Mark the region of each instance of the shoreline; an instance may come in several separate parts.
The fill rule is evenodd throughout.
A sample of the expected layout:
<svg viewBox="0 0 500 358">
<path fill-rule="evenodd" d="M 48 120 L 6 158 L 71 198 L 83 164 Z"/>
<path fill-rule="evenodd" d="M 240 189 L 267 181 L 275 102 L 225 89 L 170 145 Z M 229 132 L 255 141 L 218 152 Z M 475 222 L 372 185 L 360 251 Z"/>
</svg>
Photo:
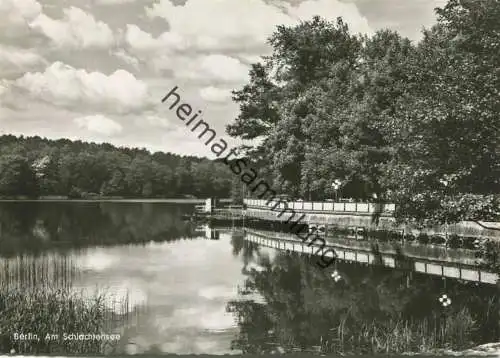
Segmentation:
<svg viewBox="0 0 500 358">
<path fill-rule="evenodd" d="M 301 223 L 316 227 L 328 227 L 332 230 L 341 232 L 352 231 L 352 236 L 357 236 L 360 229 L 362 237 L 374 232 L 383 232 L 403 237 L 410 241 L 417 240 L 419 236 L 424 235 L 430 240 L 434 237 L 451 238 L 454 234 L 462 238 L 466 237 L 470 239 L 491 239 L 500 243 L 500 231 L 497 227 L 498 222 L 472 221 L 464 221 L 442 225 L 431 225 L 420 227 L 411 224 L 397 223 L 394 217 L 387 215 L 380 216 L 378 224 L 372 220 L 373 213 L 320 213 L 309 211 L 299 211 L 295 214 L 304 214 Z M 224 209 L 211 214 L 193 216 L 194 220 L 203 221 L 222 222 L 245 221 L 267 226 L 275 226 L 285 229 L 289 224 L 290 218 L 278 215 L 272 209 L 262 210 L 256 210 L 248 209 L 243 212 L 240 210 Z"/>
<path fill-rule="evenodd" d="M 79 199 L 75 198 L 53 197 L 42 197 L 37 199 L 19 198 L 0 198 L 0 202 L 118 202 L 141 203 L 175 203 L 198 204 L 204 204 L 206 199 L 177 198 L 85 198 Z M 226 203 L 231 202 L 231 199 L 220 199 L 220 202 Z"/>
</svg>

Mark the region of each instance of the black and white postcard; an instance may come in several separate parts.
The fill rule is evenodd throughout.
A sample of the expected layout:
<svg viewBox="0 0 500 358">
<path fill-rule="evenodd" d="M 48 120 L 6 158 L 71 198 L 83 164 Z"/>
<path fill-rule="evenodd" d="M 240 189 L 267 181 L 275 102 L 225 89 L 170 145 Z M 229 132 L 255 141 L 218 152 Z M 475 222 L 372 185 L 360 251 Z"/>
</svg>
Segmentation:
<svg viewBox="0 0 500 358">
<path fill-rule="evenodd" d="M 250 355 L 379 356 L 500 356 L 500 0 L 0 0 L 0 356 Z"/>
</svg>

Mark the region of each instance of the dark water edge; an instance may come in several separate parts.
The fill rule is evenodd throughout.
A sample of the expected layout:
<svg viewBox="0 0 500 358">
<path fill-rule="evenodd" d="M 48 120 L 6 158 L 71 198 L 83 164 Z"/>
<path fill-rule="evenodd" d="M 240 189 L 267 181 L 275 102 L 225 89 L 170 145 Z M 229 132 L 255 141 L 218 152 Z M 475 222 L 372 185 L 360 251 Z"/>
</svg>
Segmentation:
<svg viewBox="0 0 500 358">
<path fill-rule="evenodd" d="M 204 203 L 206 199 L 188 198 L 134 198 L 112 197 L 101 197 L 80 199 L 61 197 L 51 197 L 29 198 L 0 198 L 0 202 L 117 202 L 152 203 L 169 203 L 192 204 L 197 204 Z M 231 199 L 220 199 L 221 202 L 231 202 Z"/>
<path fill-rule="evenodd" d="M 98 354 L 165 353 L 252 354 L 305 352 L 331 354 L 398 354 L 406 352 L 434 352 L 438 349 L 462 350 L 498 340 L 500 336 L 498 290 L 496 286 L 445 280 L 431 275 L 411 274 L 407 270 L 340 262 L 328 270 L 318 270 L 310 256 L 264 248 L 247 241 L 240 230 L 229 228 L 218 232 L 181 219 L 195 210 L 193 204 L 135 202 L 65 202 L 0 202 L 0 353 L 7 353 L 14 347 L 17 353 Z M 44 332 L 51 326 L 59 332 L 77 329 L 120 334 L 123 339 L 115 345 L 105 347 L 95 344 L 20 344 L 12 341 L 12 330 Z M 125 287 L 128 291 L 111 304 L 103 297 Z M 453 301 L 445 310 L 437 298 L 446 293 Z M 95 294 L 78 294 L 81 288 L 103 287 Z M 343 277 L 339 282 L 332 279 L 334 269 Z"/>
</svg>

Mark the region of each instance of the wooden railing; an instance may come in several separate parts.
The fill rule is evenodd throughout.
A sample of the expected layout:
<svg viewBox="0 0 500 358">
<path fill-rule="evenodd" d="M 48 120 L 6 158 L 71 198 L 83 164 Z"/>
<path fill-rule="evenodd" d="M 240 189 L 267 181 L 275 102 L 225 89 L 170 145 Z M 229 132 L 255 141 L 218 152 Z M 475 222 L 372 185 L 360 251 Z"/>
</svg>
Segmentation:
<svg viewBox="0 0 500 358">
<path fill-rule="evenodd" d="M 373 264 L 377 262 L 377 256 L 382 259 L 381 262 L 384 266 L 396 268 L 400 259 L 396 253 L 392 252 L 385 252 L 381 249 L 379 254 L 375 255 L 371 248 L 354 247 L 350 247 L 332 242 L 327 242 L 325 246 L 320 246 L 315 243 L 311 243 L 307 244 L 291 235 L 257 230 L 250 230 L 246 229 L 245 239 L 260 245 L 283 250 L 287 250 L 306 254 L 315 255 L 326 253 L 333 253 L 327 249 L 334 248 L 338 260 L 356 262 L 367 264 Z M 411 271 L 433 275 L 469 281 L 480 282 L 488 284 L 495 284 L 499 278 L 497 273 L 484 271 L 479 266 L 466 263 L 452 262 L 448 260 L 440 258 L 425 258 L 406 253 L 404 256 L 409 259 L 410 267 L 408 267 Z M 333 255 L 324 255 L 327 257 L 332 257 Z M 353 241 L 353 245 L 358 244 Z"/>
<path fill-rule="evenodd" d="M 373 213 L 378 212 L 391 213 L 395 211 L 395 204 L 387 203 L 382 204 L 378 203 L 362 203 L 340 202 L 317 202 L 296 201 L 292 202 L 280 202 L 279 205 L 280 210 L 286 208 L 295 210 L 297 212 L 334 212 L 357 213 Z M 277 201 L 271 202 L 261 199 L 244 199 L 244 202 L 248 208 L 265 209 L 269 210 L 274 207 L 278 203 Z"/>
</svg>

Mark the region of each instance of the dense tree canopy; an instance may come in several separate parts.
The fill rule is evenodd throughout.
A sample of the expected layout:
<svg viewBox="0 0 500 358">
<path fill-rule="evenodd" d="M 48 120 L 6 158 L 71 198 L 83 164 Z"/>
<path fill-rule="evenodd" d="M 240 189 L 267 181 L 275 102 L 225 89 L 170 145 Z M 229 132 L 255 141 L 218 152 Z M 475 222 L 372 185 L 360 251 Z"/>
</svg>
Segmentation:
<svg viewBox="0 0 500 358">
<path fill-rule="evenodd" d="M 279 27 L 269 40 L 274 52 L 252 67 L 249 84 L 234 92 L 234 100 L 240 105 L 241 113 L 227 128 L 230 135 L 247 139 L 258 139 L 259 144 L 247 151 L 264 169 L 265 174 L 271 176 L 275 190 L 306 199 L 323 199 L 333 196 L 332 182 L 341 180 L 341 194 L 363 200 L 370 199 L 392 201 L 398 203 L 398 218 L 440 222 L 468 219 L 492 219 L 500 217 L 500 66 L 500 3 L 496 0 L 479 1 L 451 0 L 443 9 L 436 9 L 437 24 L 424 32 L 422 40 L 416 44 L 390 30 L 380 30 L 371 37 L 350 35 L 347 25 L 340 19 L 334 24 L 317 17 L 293 27 Z"/>
<path fill-rule="evenodd" d="M 36 137 L 17 137 L 8 135 L 0 137 L 0 197 L 31 196 L 68 196 L 77 198 L 95 195 L 104 196 L 139 198 L 166 198 L 190 196 L 203 197 L 230 197 L 233 184 L 231 171 L 225 164 L 195 157 L 183 157 L 168 153 L 157 152 L 153 154 L 144 149 L 117 148 L 108 144 L 85 143 L 80 141 L 60 140 L 53 141 Z"/>
</svg>

